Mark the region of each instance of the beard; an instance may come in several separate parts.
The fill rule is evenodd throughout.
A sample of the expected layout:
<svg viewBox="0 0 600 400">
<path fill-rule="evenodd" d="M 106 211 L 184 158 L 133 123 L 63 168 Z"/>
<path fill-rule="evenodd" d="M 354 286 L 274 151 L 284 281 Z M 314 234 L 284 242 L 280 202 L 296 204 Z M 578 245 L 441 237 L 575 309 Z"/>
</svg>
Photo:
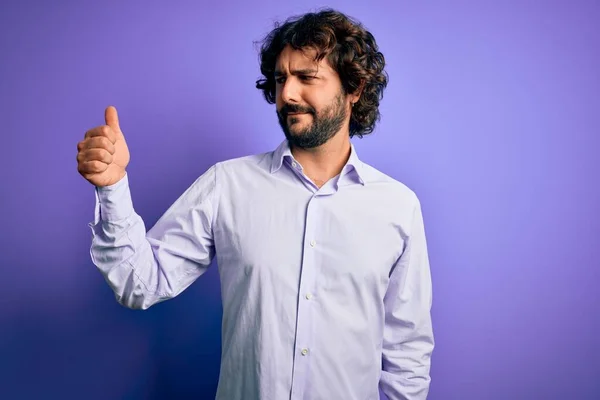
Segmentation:
<svg viewBox="0 0 600 400">
<path fill-rule="evenodd" d="M 328 107 L 319 112 L 310 107 L 303 107 L 289 104 L 285 104 L 277 113 L 279 123 L 290 146 L 305 149 L 314 148 L 323 145 L 337 133 L 341 128 L 347 116 L 347 112 L 344 106 L 345 95 L 341 92 Z M 302 129 L 299 129 L 302 118 L 306 118 L 306 116 L 293 116 L 288 117 L 288 113 L 306 113 L 312 116 L 312 122 Z"/>
</svg>

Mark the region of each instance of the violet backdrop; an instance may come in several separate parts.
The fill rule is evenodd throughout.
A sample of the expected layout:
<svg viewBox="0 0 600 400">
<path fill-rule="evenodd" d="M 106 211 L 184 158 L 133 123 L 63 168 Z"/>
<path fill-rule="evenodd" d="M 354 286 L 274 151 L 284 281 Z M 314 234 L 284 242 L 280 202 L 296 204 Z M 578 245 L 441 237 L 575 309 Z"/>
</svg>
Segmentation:
<svg viewBox="0 0 600 400">
<path fill-rule="evenodd" d="M 0 399 L 214 399 L 219 370 L 221 305 L 217 268 L 213 268 L 179 297 L 142 312 L 121 308 L 89 258 L 94 199 L 93 188 L 76 173 L 76 145 L 87 129 L 102 124 L 104 107 L 116 105 L 132 156 L 129 172 L 135 207 L 149 227 L 201 172 L 217 161 L 273 149 L 283 138 L 272 105 L 267 105 L 254 85 L 259 76 L 256 42 L 272 28 L 274 21 L 324 6 L 331 6 L 359 19 L 374 34 L 386 58 L 390 81 L 381 106 L 382 119 L 373 135 L 353 140 L 362 159 L 415 189 L 423 204 L 434 287 L 433 319 L 436 338 L 430 400 L 501 400 L 600 399 L 600 263 L 597 243 L 600 238 L 599 137 L 600 93 L 600 2 L 588 1 L 368 1 L 294 2 L 258 1 L 3 1 L 0 5 L 0 119 L 2 130 L 0 287 Z"/>
</svg>

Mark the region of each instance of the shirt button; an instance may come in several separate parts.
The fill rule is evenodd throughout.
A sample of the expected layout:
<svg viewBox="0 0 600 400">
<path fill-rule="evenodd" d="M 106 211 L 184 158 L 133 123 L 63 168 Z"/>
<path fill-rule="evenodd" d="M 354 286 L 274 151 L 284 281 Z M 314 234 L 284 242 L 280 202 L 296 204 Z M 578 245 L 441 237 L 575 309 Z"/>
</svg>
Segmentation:
<svg viewBox="0 0 600 400">
<path fill-rule="evenodd" d="M 295 169 L 297 166 L 296 162 L 292 162 L 292 165 Z"/>
<path fill-rule="evenodd" d="M 312 247 L 315 247 L 316 243 L 315 239 L 314 241 L 313 239 L 310 243 L 311 248 Z"/>
<path fill-rule="evenodd" d="M 312 298 L 312 294 L 311 293 L 307 293 L 305 296 L 306 299 L 310 300 Z"/>
<path fill-rule="evenodd" d="M 301 354 L 304 356 L 308 354 L 308 349 L 305 348 L 301 350 Z"/>
</svg>

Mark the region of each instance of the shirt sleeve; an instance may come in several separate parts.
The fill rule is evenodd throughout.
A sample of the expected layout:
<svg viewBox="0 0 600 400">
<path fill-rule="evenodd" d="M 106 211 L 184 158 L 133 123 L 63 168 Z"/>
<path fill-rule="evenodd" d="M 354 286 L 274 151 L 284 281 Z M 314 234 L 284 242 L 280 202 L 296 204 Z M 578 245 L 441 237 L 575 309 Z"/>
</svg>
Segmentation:
<svg viewBox="0 0 600 400">
<path fill-rule="evenodd" d="M 94 221 L 88 224 L 92 232 L 92 240 L 90 254 L 93 262 L 114 292 L 117 300 L 123 306 L 134 309 L 146 309 L 155 304 L 175 297 L 188 287 L 205 272 L 215 255 L 213 229 L 216 201 L 216 165 L 213 165 L 192 184 L 167 210 L 150 230 L 146 231 L 145 223 L 134 209 L 127 175 L 114 185 L 95 188 L 96 204 L 94 214 Z"/>
<path fill-rule="evenodd" d="M 420 203 L 417 198 L 413 213 L 412 220 L 403 252 L 392 269 L 388 289 L 384 298 L 385 314 L 385 321 L 382 351 L 382 372 L 379 387 L 390 400 L 426 400 L 429 391 L 430 381 L 430 361 L 434 343 L 430 311 L 432 302 L 432 285 L 425 233 Z"/>
</svg>

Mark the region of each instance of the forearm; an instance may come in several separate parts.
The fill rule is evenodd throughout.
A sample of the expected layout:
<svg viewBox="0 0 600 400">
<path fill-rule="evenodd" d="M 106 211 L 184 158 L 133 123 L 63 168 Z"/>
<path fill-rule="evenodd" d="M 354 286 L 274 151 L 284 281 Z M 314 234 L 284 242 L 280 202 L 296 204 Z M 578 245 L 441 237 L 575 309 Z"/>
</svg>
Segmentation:
<svg viewBox="0 0 600 400">
<path fill-rule="evenodd" d="M 96 206 L 94 222 L 90 226 L 92 231 L 91 258 L 115 294 L 117 301 L 124 306 L 135 309 L 146 309 L 159 302 L 175 297 L 203 273 L 210 262 L 212 255 L 211 243 L 205 242 L 190 243 L 185 237 L 196 237 L 194 230 L 199 228 L 190 222 L 195 219 L 188 217 L 191 212 L 189 207 L 178 207 L 177 203 L 171 207 L 159 222 L 148 232 L 142 218 L 134 211 L 126 176 L 123 181 L 109 188 L 104 188 L 96 191 Z M 209 227 L 207 222 L 202 228 Z M 204 208 L 211 208 L 207 203 Z"/>
<path fill-rule="evenodd" d="M 96 198 L 94 222 L 89 224 L 92 232 L 92 239 L 90 254 L 93 262 L 101 273 L 113 291 L 118 302 L 127 307 L 137 309 L 146 309 L 157 301 L 151 287 L 158 287 L 158 276 L 150 271 L 157 270 L 157 264 L 146 238 L 146 231 L 143 219 L 134 211 L 126 176 L 116 184 L 105 188 L 96 188 Z"/>
<path fill-rule="evenodd" d="M 393 269 L 384 302 L 386 310 L 386 316 L 382 349 L 382 366 L 381 389 L 391 400 L 426 400 L 430 384 L 430 366 L 434 343 L 431 314 L 432 296 L 432 282 L 424 227 L 420 204 L 416 201 L 410 227 L 403 252 Z"/>
<path fill-rule="evenodd" d="M 160 270 L 146 237 L 146 232 L 143 220 L 135 213 L 126 219 L 108 222 L 103 221 L 91 226 L 93 235 L 90 253 L 93 262 L 101 273 L 113 291 L 118 302 L 124 306 L 134 309 L 146 309 L 164 298 L 168 298 L 168 293 L 160 293 L 159 287 L 169 287 L 165 283 L 161 283 L 161 275 L 155 271 Z"/>
<path fill-rule="evenodd" d="M 384 352 L 380 385 L 382 390 L 390 400 L 425 400 L 428 394 L 431 379 L 430 376 L 431 354 L 434 346 L 433 335 L 429 329 L 427 329 L 398 345 L 394 346 L 389 346 Z"/>
</svg>

